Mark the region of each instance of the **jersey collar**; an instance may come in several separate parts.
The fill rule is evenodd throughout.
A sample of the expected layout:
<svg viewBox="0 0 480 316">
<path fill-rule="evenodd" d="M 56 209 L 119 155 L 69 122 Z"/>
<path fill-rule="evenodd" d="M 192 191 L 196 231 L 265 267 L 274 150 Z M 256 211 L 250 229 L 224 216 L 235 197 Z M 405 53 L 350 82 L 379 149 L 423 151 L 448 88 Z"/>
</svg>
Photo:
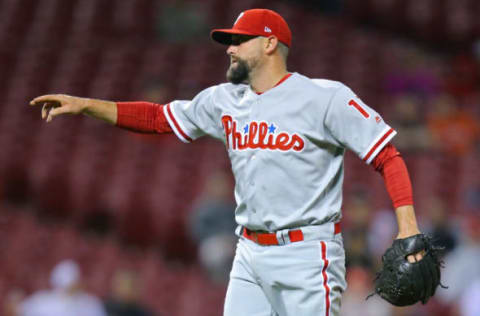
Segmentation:
<svg viewBox="0 0 480 316">
<path fill-rule="evenodd" d="M 280 80 L 280 81 L 276 83 L 274 87 L 270 88 L 272 89 L 278 86 L 284 82 L 286 80 L 292 75 L 292 73 L 288 73 L 281 79 Z M 258 95 L 260 95 L 270 90 L 271 89 L 267 90 L 263 92 L 257 92 L 253 91 Z"/>
</svg>

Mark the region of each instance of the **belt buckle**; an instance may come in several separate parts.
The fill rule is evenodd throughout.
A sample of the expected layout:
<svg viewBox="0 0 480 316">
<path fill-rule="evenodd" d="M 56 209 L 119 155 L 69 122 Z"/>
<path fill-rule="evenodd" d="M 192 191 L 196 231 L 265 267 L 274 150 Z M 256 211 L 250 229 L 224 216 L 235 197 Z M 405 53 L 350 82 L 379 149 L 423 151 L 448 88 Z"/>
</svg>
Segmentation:
<svg viewBox="0 0 480 316">
<path fill-rule="evenodd" d="M 259 243 L 258 240 L 258 233 L 252 232 L 252 237 L 254 241 L 254 242 Z"/>
</svg>

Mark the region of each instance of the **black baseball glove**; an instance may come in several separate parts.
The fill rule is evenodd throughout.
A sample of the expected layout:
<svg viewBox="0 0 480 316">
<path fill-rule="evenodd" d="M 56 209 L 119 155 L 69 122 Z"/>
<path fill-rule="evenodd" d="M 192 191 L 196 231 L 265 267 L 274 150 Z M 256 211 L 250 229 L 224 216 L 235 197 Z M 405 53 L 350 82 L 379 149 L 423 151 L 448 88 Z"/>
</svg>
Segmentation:
<svg viewBox="0 0 480 316">
<path fill-rule="evenodd" d="M 443 263 L 438 259 L 439 251 L 443 248 L 435 247 L 432 243 L 432 239 L 424 234 L 419 234 L 403 239 L 396 239 L 390 248 L 388 248 L 382 258 L 383 266 L 375 281 L 375 293 L 379 295 L 384 299 L 394 305 L 399 306 L 405 306 L 414 304 L 420 300 L 424 305 L 434 294 L 438 285 L 444 287 L 440 282 L 440 269 Z M 407 260 L 407 256 L 415 254 L 424 251 L 423 257 L 420 261 L 411 263 Z"/>
</svg>

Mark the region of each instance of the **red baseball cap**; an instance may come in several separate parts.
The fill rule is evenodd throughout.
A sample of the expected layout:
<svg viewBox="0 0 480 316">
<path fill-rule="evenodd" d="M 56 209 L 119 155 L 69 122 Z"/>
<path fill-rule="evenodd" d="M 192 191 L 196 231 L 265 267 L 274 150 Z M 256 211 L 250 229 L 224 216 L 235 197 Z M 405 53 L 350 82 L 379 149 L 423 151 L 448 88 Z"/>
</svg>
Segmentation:
<svg viewBox="0 0 480 316">
<path fill-rule="evenodd" d="M 211 31 L 211 38 L 215 41 L 225 45 L 231 45 L 232 41 L 232 35 L 236 34 L 258 36 L 263 36 L 267 37 L 271 35 L 275 35 L 279 41 L 289 47 L 291 46 L 291 42 L 292 36 L 291 31 L 286 21 L 277 13 L 271 10 L 265 9 L 251 9 L 243 12 L 239 15 L 234 24 L 233 28 L 229 29 L 215 29 Z"/>
</svg>

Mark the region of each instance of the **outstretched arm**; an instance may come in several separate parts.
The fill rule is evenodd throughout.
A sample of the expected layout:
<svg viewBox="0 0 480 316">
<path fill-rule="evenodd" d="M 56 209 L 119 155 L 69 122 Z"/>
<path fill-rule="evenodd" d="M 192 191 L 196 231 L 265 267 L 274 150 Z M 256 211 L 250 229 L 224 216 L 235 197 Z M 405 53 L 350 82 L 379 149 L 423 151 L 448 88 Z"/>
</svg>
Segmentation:
<svg viewBox="0 0 480 316">
<path fill-rule="evenodd" d="M 78 114 L 82 113 L 91 117 L 103 120 L 113 125 L 134 131 L 144 133 L 168 133 L 173 132 L 164 113 L 164 106 L 158 104 L 146 102 L 116 102 L 84 98 L 60 94 L 58 95 L 46 95 L 35 98 L 29 103 L 32 105 L 42 105 L 42 118 L 48 122 L 52 121 L 54 117 L 64 114 Z"/>
<path fill-rule="evenodd" d="M 101 100 L 77 97 L 61 94 L 56 94 L 52 95 L 46 95 L 37 97 L 30 102 L 30 105 L 34 106 L 38 105 L 42 105 L 42 118 L 48 122 L 52 121 L 55 116 L 66 114 L 84 114 L 107 122 L 113 125 L 117 124 L 117 107 L 116 102 Z"/>
</svg>

